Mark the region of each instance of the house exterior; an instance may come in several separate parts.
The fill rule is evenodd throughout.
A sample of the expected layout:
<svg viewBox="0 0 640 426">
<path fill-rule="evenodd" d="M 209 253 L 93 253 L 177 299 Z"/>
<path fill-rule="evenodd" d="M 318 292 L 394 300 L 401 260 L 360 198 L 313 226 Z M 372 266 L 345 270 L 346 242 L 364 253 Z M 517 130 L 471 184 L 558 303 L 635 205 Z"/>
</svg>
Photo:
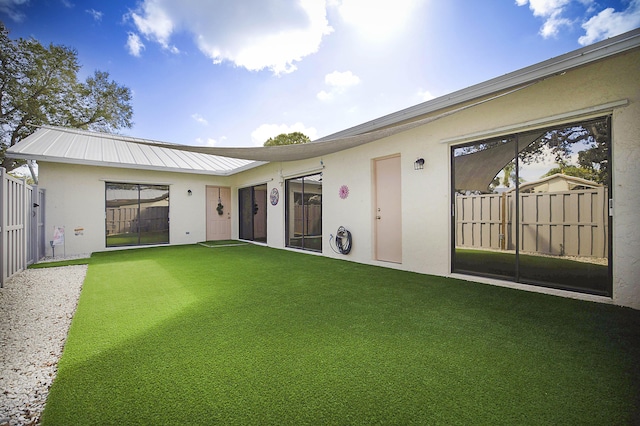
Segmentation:
<svg viewBox="0 0 640 426">
<path fill-rule="evenodd" d="M 258 148 L 214 148 L 192 147 L 46 126 L 7 151 L 7 155 L 39 162 L 39 185 L 46 190 L 46 226 L 49 231 L 65 228 L 64 252 L 68 255 L 150 244 L 188 244 L 217 239 L 244 239 L 276 248 L 301 250 L 356 262 L 442 276 L 448 276 L 624 306 L 640 309 L 640 232 L 637 224 L 640 208 L 640 29 L 343 131 L 302 146 Z M 577 165 L 577 158 L 591 158 L 580 167 L 590 167 L 602 180 L 593 188 L 565 191 L 527 191 L 519 186 L 539 179 L 551 169 L 556 154 Z M 335 248 L 336 233 L 341 225 L 352 234 L 351 250 L 345 255 Z M 513 210 L 506 209 L 506 198 L 493 188 L 498 180 L 506 182 L 505 191 L 514 194 Z"/>
</svg>

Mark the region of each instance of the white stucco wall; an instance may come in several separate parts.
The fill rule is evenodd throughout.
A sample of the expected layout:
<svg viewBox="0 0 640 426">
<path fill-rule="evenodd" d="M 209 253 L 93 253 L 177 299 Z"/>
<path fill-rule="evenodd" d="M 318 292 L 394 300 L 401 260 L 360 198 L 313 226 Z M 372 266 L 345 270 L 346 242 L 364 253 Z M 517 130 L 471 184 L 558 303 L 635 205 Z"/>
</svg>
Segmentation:
<svg viewBox="0 0 640 426">
<path fill-rule="evenodd" d="M 138 170 L 39 162 L 39 175 L 40 187 L 46 190 L 45 239 L 47 243 L 47 256 L 53 255 L 48 243 L 52 238 L 54 227 L 65 226 L 65 247 L 56 247 L 56 256 L 81 254 L 105 250 L 105 182 L 121 182 L 159 184 L 169 185 L 170 211 L 170 244 L 188 244 L 206 240 L 205 210 L 205 186 L 210 185 L 229 186 L 229 178 L 222 178 L 211 176 Z M 193 193 L 190 197 L 187 192 L 190 188 Z M 83 229 L 75 233 L 76 229 Z"/>
<path fill-rule="evenodd" d="M 640 234 L 638 224 L 640 208 L 640 77 L 640 50 L 635 50 L 623 55 L 548 78 L 521 90 L 438 120 L 424 126 L 349 150 L 309 160 L 268 164 L 230 177 L 223 177 L 40 163 L 40 185 L 47 190 L 46 225 L 49 233 L 55 224 L 67 228 L 67 253 L 83 253 L 104 250 L 104 181 L 119 181 L 170 184 L 171 244 L 187 244 L 205 240 L 205 185 L 231 186 L 232 199 L 232 238 L 238 237 L 237 188 L 267 183 L 267 195 L 276 187 L 281 197 L 277 206 L 267 205 L 267 246 L 285 248 L 285 179 L 323 171 L 323 255 L 357 262 L 444 276 L 451 275 L 451 238 L 450 151 L 456 144 L 489 137 L 611 114 L 613 118 L 613 193 L 614 198 L 613 243 L 614 286 L 612 299 L 485 279 L 469 278 L 477 281 L 640 308 Z M 373 160 L 398 153 L 401 157 L 402 213 L 402 264 L 374 261 L 374 207 Z M 353 233 L 353 250 L 346 257 L 331 250 L 330 236 L 340 225 L 347 227 Z M 425 158 L 424 170 L 414 170 L 413 163 L 418 157 Z M 338 191 L 343 184 L 349 187 L 349 197 L 341 200 Z M 84 228 L 83 235 L 75 236 L 72 229 Z M 194 192 L 191 197 L 186 196 L 188 188 Z"/>
<path fill-rule="evenodd" d="M 549 78 L 516 92 L 439 120 L 425 126 L 347 151 L 324 157 L 324 255 L 343 258 L 328 249 L 328 233 L 334 233 L 338 226 L 345 225 L 354 235 L 353 249 L 347 258 L 354 261 L 438 275 L 450 275 L 451 228 L 450 163 L 450 148 L 456 144 L 498 135 L 518 132 L 535 127 L 545 127 L 609 114 L 613 116 L 612 133 L 614 214 L 613 223 L 613 298 L 608 298 L 491 280 L 477 280 L 489 283 L 602 302 L 608 302 L 640 309 L 640 229 L 637 223 L 640 216 L 640 194 L 638 190 L 640 178 L 640 52 L 636 50 L 621 56 Z M 401 155 L 402 171 L 402 185 L 403 261 L 401 265 L 374 261 L 373 245 L 374 211 L 372 164 L 373 159 L 396 154 Z M 338 188 L 344 184 L 350 188 L 349 198 L 343 200 L 338 197 Z M 418 156 L 425 159 L 424 170 L 414 170 L 413 163 Z"/>
</svg>

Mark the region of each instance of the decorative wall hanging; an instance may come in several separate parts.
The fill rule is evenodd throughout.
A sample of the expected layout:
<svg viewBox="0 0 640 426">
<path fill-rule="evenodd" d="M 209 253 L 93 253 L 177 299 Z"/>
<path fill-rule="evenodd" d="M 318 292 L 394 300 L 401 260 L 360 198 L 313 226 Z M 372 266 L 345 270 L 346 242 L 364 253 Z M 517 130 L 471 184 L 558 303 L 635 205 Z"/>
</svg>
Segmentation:
<svg viewBox="0 0 640 426">
<path fill-rule="evenodd" d="M 345 199 L 348 197 L 349 193 L 349 189 L 347 185 L 342 185 L 339 190 L 339 195 L 341 199 Z"/>
<path fill-rule="evenodd" d="M 277 188 L 273 188 L 270 194 L 270 201 L 273 206 L 275 206 L 278 204 L 279 198 L 279 192 Z"/>
<path fill-rule="evenodd" d="M 217 189 L 219 189 L 218 200 L 218 204 L 216 208 L 217 211 L 219 215 L 223 215 L 223 207 L 224 207 L 221 202 L 221 199 L 220 188 Z"/>
</svg>

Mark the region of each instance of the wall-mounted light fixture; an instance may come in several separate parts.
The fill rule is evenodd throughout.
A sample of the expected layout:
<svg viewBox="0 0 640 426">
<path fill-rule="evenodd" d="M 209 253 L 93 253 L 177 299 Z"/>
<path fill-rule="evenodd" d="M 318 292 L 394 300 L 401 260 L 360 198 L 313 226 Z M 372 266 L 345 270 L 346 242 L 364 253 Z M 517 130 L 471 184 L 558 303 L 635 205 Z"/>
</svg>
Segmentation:
<svg viewBox="0 0 640 426">
<path fill-rule="evenodd" d="M 192 194 L 192 190 L 189 189 L 187 192 L 188 196 L 191 196 Z"/>
<path fill-rule="evenodd" d="M 424 165 L 425 161 L 424 158 L 418 158 L 414 163 L 414 170 L 420 170 L 424 169 Z"/>
</svg>

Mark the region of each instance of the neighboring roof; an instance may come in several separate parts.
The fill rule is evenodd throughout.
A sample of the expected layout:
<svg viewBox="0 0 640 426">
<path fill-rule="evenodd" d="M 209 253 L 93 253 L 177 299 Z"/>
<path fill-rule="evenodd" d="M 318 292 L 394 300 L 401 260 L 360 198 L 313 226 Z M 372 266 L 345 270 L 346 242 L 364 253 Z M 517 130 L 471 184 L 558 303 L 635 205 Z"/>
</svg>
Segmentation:
<svg viewBox="0 0 640 426">
<path fill-rule="evenodd" d="M 602 187 L 603 185 L 593 181 L 578 177 L 574 176 L 566 175 L 562 173 L 558 173 L 539 179 L 539 180 L 523 183 L 519 185 L 519 190 L 522 192 L 528 189 L 532 189 L 542 184 L 549 183 L 553 181 L 561 180 L 567 182 L 567 183 L 571 189 L 578 187 L 595 188 Z"/>
<path fill-rule="evenodd" d="M 640 28 L 488 81 L 339 132 L 306 144 L 283 146 L 234 148 L 230 147 L 206 147 L 171 144 L 116 135 L 99 134 L 51 127 L 42 127 L 47 133 L 37 132 L 6 151 L 8 157 L 48 161 L 168 170 L 192 173 L 203 173 L 224 175 L 231 174 L 269 162 L 292 161 L 319 157 L 369 143 L 440 119 L 461 111 L 523 89 L 547 78 L 596 61 L 640 47 Z M 77 136 L 75 143 L 86 147 L 80 152 L 48 148 L 49 144 L 56 144 L 48 138 L 54 137 L 69 138 L 69 133 Z M 96 147 L 105 142 L 106 149 Z M 38 143 L 33 142 L 38 138 L 44 139 Z M 148 150 L 143 149 L 145 145 L 149 148 L 160 148 Z M 192 156 L 185 153 L 200 154 Z"/>
<path fill-rule="evenodd" d="M 8 157 L 31 160 L 89 165 L 117 167 L 214 175 L 228 175 L 264 164 L 250 160 L 236 159 L 195 152 L 186 152 L 175 148 L 179 145 L 169 144 L 112 134 L 49 126 L 42 126 L 33 134 L 6 151 Z"/>
</svg>

